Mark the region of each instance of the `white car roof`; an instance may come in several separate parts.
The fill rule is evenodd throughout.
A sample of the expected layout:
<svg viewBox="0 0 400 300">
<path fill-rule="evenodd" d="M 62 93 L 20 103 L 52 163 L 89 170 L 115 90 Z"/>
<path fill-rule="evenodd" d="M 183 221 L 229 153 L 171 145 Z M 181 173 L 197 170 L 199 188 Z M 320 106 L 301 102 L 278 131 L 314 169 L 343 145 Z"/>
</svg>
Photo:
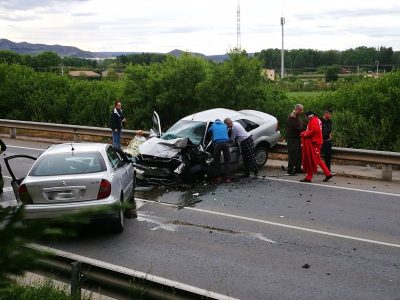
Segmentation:
<svg viewBox="0 0 400 300">
<path fill-rule="evenodd" d="M 72 151 L 72 146 L 74 149 L 74 151 L 84 152 L 101 151 L 108 144 L 100 143 L 78 143 L 73 142 L 69 143 L 65 143 L 61 144 L 53 145 L 46 150 L 45 152 L 46 154 L 50 154 L 63 153 Z"/>
<path fill-rule="evenodd" d="M 216 109 L 205 110 L 207 111 L 198 112 L 183 118 L 181 120 L 202 121 L 206 122 L 210 121 L 212 122 L 216 120 L 216 119 L 220 119 L 222 121 L 226 118 L 236 119 L 242 115 L 238 112 L 233 110 L 222 108 L 214 108 Z"/>
<path fill-rule="evenodd" d="M 266 113 L 254 110 L 246 110 L 236 111 L 228 109 L 222 108 L 217 108 L 199 112 L 198 112 L 180 119 L 185 120 L 198 121 L 209 122 L 207 121 L 213 122 L 217 119 L 220 119 L 222 121 L 226 118 L 232 119 L 233 121 L 245 118 L 257 123 L 262 124 L 268 121 L 274 120 L 276 123 L 276 118 Z"/>
</svg>

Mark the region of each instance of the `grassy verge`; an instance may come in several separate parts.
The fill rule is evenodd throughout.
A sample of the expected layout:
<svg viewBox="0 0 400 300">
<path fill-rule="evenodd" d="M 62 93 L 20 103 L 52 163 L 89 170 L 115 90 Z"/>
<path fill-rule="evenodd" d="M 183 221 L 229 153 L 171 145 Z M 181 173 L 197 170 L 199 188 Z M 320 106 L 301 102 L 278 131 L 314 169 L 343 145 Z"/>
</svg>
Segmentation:
<svg viewBox="0 0 400 300">
<path fill-rule="evenodd" d="M 35 284 L 30 286 L 16 284 L 12 284 L 7 290 L 6 292 L 3 291 L 0 297 L 1 300 L 5 299 L 26 300 L 41 300 L 45 299 L 60 300 L 76 300 L 80 298 L 75 298 L 70 295 L 69 292 L 60 287 L 58 287 L 50 281 L 43 281 L 45 282 Z M 84 299 L 90 299 L 88 298 L 81 298 Z"/>
</svg>

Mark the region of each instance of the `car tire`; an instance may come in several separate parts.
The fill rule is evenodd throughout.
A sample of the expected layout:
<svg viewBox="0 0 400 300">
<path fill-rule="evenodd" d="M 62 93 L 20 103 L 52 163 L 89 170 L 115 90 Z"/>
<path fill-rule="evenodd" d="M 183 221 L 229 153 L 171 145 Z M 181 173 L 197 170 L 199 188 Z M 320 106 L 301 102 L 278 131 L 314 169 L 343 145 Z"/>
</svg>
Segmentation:
<svg viewBox="0 0 400 300">
<path fill-rule="evenodd" d="M 261 167 L 265 165 L 268 159 L 269 148 L 265 146 L 261 145 L 258 145 L 255 150 L 255 154 L 256 162 L 258 167 Z"/>
<path fill-rule="evenodd" d="M 134 191 L 133 191 L 131 196 L 128 201 L 128 207 L 126 207 L 124 213 L 124 217 L 128 219 L 133 219 L 137 218 L 137 216 L 136 203 L 134 195 Z"/>
<path fill-rule="evenodd" d="M 116 217 L 112 219 L 111 224 L 111 231 L 114 233 L 122 233 L 124 228 L 124 213 L 122 205 L 122 198 L 121 201 L 121 205 L 118 210 Z"/>
</svg>

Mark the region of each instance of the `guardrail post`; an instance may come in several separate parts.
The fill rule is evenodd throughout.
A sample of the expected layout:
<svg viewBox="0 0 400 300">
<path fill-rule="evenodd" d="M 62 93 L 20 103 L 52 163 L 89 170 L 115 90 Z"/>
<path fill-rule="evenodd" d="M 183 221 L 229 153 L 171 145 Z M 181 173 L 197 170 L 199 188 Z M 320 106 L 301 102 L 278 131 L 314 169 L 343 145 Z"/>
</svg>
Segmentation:
<svg viewBox="0 0 400 300">
<path fill-rule="evenodd" d="M 16 137 L 16 128 L 10 128 L 10 138 L 15 139 Z"/>
<path fill-rule="evenodd" d="M 392 165 L 386 164 L 385 163 L 382 167 L 382 180 L 387 181 L 392 181 Z"/>
<path fill-rule="evenodd" d="M 78 143 L 79 142 L 81 142 L 80 134 L 76 134 L 75 132 L 74 137 L 74 141 Z"/>
<path fill-rule="evenodd" d="M 81 274 L 81 262 L 75 262 L 71 263 L 71 295 L 72 297 L 77 299 L 81 299 L 81 280 L 80 282 Z"/>
</svg>

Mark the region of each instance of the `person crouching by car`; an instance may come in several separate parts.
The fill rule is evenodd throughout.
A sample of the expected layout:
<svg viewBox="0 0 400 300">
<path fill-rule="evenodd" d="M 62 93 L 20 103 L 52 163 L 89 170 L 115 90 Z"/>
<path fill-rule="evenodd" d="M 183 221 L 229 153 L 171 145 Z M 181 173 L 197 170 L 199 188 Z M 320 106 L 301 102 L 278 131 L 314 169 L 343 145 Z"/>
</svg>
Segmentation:
<svg viewBox="0 0 400 300">
<path fill-rule="evenodd" d="M 325 164 L 321 158 L 320 153 L 321 148 L 323 143 L 322 132 L 322 126 L 321 121 L 312 111 L 307 111 L 305 114 L 309 121 L 308 125 L 306 130 L 301 133 L 301 138 L 303 147 L 302 152 L 303 164 L 303 168 L 306 173 L 306 177 L 299 182 L 311 182 L 314 173 L 316 173 L 319 165 L 325 174 L 325 178 L 323 181 L 325 182 L 332 178 L 332 174 Z"/>
<path fill-rule="evenodd" d="M 127 120 L 124 117 L 121 106 L 121 101 L 117 100 L 114 107 L 113 111 L 111 112 L 110 119 L 110 127 L 112 131 L 112 142 L 113 146 L 120 149 L 121 147 L 121 135 L 123 123 Z"/>
<path fill-rule="evenodd" d="M 254 142 L 252 136 L 245 130 L 241 124 L 237 122 L 232 122 L 231 118 L 226 118 L 223 122 L 227 125 L 231 132 L 230 140 L 233 142 L 237 141 L 239 142 L 243 160 L 245 172 L 244 176 L 247 177 L 250 175 L 250 171 L 253 171 L 255 178 L 258 174 L 258 167 L 256 162 Z"/>
<path fill-rule="evenodd" d="M 4 181 L 1 170 L 1 164 L 0 166 L 0 197 L 3 193 Z M 7 148 L 4 142 L 0 139 L 0 153 L 3 153 L 6 149 Z"/>
<path fill-rule="evenodd" d="M 219 119 L 216 119 L 212 126 L 208 130 L 212 135 L 212 139 L 214 147 L 214 151 L 213 154 L 215 171 L 216 171 L 214 180 L 221 181 L 221 171 L 220 167 L 221 151 L 224 157 L 223 174 L 225 182 L 231 182 L 229 168 L 230 157 L 229 146 L 228 128 L 226 124 Z"/>
</svg>

